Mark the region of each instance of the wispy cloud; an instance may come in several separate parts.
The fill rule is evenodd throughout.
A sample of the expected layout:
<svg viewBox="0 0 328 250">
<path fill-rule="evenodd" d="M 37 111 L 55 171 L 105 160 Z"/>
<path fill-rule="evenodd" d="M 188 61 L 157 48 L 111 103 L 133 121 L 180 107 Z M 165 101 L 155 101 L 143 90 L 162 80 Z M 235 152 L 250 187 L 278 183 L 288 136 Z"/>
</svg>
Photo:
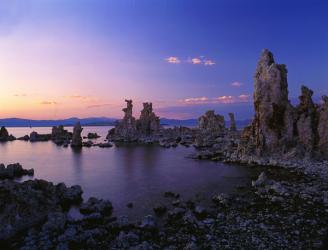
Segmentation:
<svg viewBox="0 0 328 250">
<path fill-rule="evenodd" d="M 88 99 L 89 97 L 88 96 L 76 95 L 70 95 L 72 96 L 68 96 L 68 98 L 75 99 Z"/>
<path fill-rule="evenodd" d="M 212 66 L 216 64 L 213 60 L 208 59 L 204 61 L 204 65 L 207 66 Z"/>
<path fill-rule="evenodd" d="M 87 108 L 99 108 L 108 106 L 112 106 L 114 104 L 107 103 L 103 103 L 105 104 L 96 104 L 87 106 Z"/>
<path fill-rule="evenodd" d="M 167 62 L 173 64 L 180 64 L 181 62 L 179 58 L 174 56 L 169 56 L 171 57 L 165 58 L 166 63 Z"/>
<path fill-rule="evenodd" d="M 57 102 L 53 101 L 41 101 L 40 104 L 43 105 L 54 105 L 59 104 Z"/>
<path fill-rule="evenodd" d="M 206 58 L 203 56 L 193 57 L 189 57 L 189 58 L 185 60 L 181 60 L 177 57 L 175 56 L 171 56 L 164 59 L 167 63 L 174 64 L 186 63 L 194 65 L 199 65 L 212 66 L 216 64 L 214 60 L 207 58 Z"/>
<path fill-rule="evenodd" d="M 195 98 L 187 98 L 183 100 L 186 102 L 204 102 L 209 100 L 208 97 L 197 97 Z"/>
<path fill-rule="evenodd" d="M 231 85 L 233 87 L 237 87 L 238 88 L 244 85 L 242 82 L 234 81 L 236 82 L 232 82 Z"/>
<path fill-rule="evenodd" d="M 196 97 L 186 98 L 182 100 L 179 100 L 179 103 L 185 105 L 190 105 L 190 104 L 194 105 L 213 104 L 228 104 L 237 103 L 250 102 L 251 100 L 251 96 L 247 94 L 242 94 L 238 96 L 225 95 L 212 98 L 206 97 Z"/>
<path fill-rule="evenodd" d="M 186 62 L 194 65 L 199 65 L 212 66 L 216 64 L 214 60 L 206 58 L 203 56 L 198 56 L 200 57 L 196 57 L 190 58 Z"/>
<path fill-rule="evenodd" d="M 28 95 L 24 93 L 21 94 L 14 94 L 15 97 L 26 97 Z"/>
</svg>

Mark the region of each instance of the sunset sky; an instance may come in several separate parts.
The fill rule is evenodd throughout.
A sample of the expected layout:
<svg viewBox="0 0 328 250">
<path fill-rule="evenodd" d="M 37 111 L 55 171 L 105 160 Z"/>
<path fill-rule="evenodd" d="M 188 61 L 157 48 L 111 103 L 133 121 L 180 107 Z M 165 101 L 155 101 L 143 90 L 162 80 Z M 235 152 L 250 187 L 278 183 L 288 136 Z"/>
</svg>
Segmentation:
<svg viewBox="0 0 328 250">
<path fill-rule="evenodd" d="M 274 54 L 276 62 L 287 64 L 290 95 L 292 100 L 297 98 L 302 83 L 315 90 L 315 99 L 328 92 L 328 1 L 312 1 L 215 0 L 76 0 L 0 0 L 0 118 L 16 117 L 35 119 L 55 119 L 73 117 L 94 117 L 103 116 L 117 118 L 121 117 L 125 98 L 133 99 L 135 104 L 134 115 L 138 116 L 143 101 L 152 101 L 156 112 L 162 117 L 173 118 L 195 118 L 208 109 L 213 109 L 223 114 L 232 111 L 236 113 L 236 119 L 246 119 L 252 116 L 253 76 L 258 58 L 263 48 L 269 48 Z"/>
</svg>

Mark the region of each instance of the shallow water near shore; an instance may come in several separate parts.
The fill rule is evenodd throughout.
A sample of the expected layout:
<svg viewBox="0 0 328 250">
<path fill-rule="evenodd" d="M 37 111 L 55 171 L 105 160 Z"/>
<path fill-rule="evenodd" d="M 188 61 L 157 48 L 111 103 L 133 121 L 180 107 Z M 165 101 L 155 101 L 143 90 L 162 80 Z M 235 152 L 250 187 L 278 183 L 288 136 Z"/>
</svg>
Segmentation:
<svg viewBox="0 0 328 250">
<path fill-rule="evenodd" d="M 249 185 L 254 172 L 241 166 L 227 165 L 221 163 L 206 161 L 197 161 L 186 157 L 194 151 L 193 147 L 187 148 L 180 146 L 176 148 L 165 149 L 158 146 L 124 146 L 108 148 L 91 147 L 74 150 L 58 146 L 51 142 L 36 142 L 15 141 L 0 144 L 0 162 L 6 164 L 17 162 L 21 163 L 24 168 L 34 168 L 35 172 L 34 178 L 43 179 L 56 183 L 63 182 L 67 185 L 81 185 L 84 192 L 83 196 L 84 200 L 91 196 L 108 199 L 113 203 L 115 215 L 127 215 L 134 220 L 152 212 L 152 208 L 157 204 L 166 204 L 169 200 L 162 195 L 166 191 L 171 191 L 181 194 L 182 199 L 190 199 L 196 196 L 208 198 L 217 193 L 223 192 L 228 193 L 234 192 L 237 186 L 244 185 Z M 50 133 L 52 128 L 8 128 L 9 132 L 17 137 L 28 134 L 34 130 L 40 133 Z M 101 137 L 97 141 L 103 141 L 110 127 L 85 127 L 82 134 L 86 136 L 88 132 L 97 132 Z M 134 204 L 134 208 L 126 208 L 129 202 Z M 20 181 L 30 179 L 30 177 L 22 177 Z"/>
</svg>

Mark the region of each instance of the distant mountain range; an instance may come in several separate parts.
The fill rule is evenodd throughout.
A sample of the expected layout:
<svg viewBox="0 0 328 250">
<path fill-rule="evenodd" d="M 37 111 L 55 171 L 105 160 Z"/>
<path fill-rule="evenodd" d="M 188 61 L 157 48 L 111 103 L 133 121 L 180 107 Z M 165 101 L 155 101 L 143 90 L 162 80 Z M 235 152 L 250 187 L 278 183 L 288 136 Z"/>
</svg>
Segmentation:
<svg viewBox="0 0 328 250">
<path fill-rule="evenodd" d="M 32 120 L 28 119 L 12 118 L 0 119 L 0 126 L 11 127 L 48 127 L 61 125 L 66 126 L 73 126 L 76 122 L 80 121 L 82 126 L 112 126 L 116 124 L 118 120 L 114 118 L 98 117 L 85 118 L 81 118 L 71 117 L 73 118 L 54 120 Z M 193 127 L 197 126 L 198 119 L 188 119 L 184 120 L 161 118 L 161 125 L 174 126 L 184 126 Z M 240 121 L 236 121 L 237 128 L 242 128 L 250 124 L 251 120 L 244 120 Z M 229 121 L 227 121 L 225 126 L 229 126 Z"/>
</svg>

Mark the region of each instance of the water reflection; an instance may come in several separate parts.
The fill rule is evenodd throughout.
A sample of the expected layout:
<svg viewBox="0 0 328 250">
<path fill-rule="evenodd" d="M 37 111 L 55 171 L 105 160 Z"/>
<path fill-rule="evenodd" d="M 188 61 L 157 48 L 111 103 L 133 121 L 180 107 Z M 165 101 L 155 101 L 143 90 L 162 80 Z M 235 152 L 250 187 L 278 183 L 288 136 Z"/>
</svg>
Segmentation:
<svg viewBox="0 0 328 250">
<path fill-rule="evenodd" d="M 206 161 L 196 161 L 185 157 L 194 149 L 181 147 L 169 149 L 153 146 L 124 146 L 108 148 L 101 148 L 95 147 L 78 149 L 59 147 L 51 142 L 39 142 L 35 143 L 17 141 L 6 143 L 0 143 L 0 162 L 7 164 L 19 161 L 25 168 L 35 168 L 35 178 L 45 179 L 55 183 L 64 182 L 68 185 L 80 184 L 84 191 L 84 199 L 93 196 L 112 200 L 116 214 L 123 214 L 128 213 L 136 216 L 152 211 L 152 205 L 163 201 L 162 193 L 169 190 L 180 193 L 186 199 L 193 197 L 197 193 L 212 195 L 218 192 L 233 192 L 236 186 L 250 183 L 249 172 L 245 168 Z M 101 141 L 106 135 L 109 127 L 87 127 L 82 131 L 85 135 L 89 132 L 96 132 L 102 136 Z M 12 127 L 9 131 L 17 137 L 17 133 L 26 134 L 30 131 L 21 128 L 17 132 Z M 126 204 L 131 201 L 135 204 L 134 209 L 127 209 Z M 50 131 L 50 128 L 42 128 L 43 132 Z M 23 180 L 29 178 L 24 176 Z"/>
</svg>

